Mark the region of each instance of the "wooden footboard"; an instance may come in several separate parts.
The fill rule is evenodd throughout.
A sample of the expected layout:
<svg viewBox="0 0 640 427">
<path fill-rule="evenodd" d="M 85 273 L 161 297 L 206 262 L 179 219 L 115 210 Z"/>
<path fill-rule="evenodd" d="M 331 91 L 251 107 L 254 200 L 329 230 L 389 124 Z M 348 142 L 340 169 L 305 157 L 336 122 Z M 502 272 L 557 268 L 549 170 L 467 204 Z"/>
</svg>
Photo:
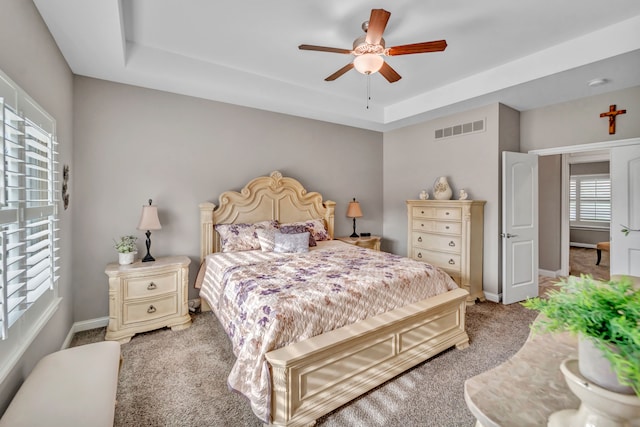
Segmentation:
<svg viewBox="0 0 640 427">
<path fill-rule="evenodd" d="M 467 348 L 469 339 L 465 331 L 465 315 L 467 290 L 458 289 L 367 319 L 268 353 L 266 357 L 270 365 L 272 380 L 272 426 L 301 426 L 313 424 L 315 420 L 423 361 L 455 345 L 458 349 Z"/>
</svg>

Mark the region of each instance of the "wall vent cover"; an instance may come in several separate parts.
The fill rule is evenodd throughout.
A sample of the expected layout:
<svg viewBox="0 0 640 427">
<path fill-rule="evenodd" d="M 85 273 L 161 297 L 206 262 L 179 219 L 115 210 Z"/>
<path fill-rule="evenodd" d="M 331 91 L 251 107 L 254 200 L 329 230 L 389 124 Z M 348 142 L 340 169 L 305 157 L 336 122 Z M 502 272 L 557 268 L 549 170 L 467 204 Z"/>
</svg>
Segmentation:
<svg viewBox="0 0 640 427">
<path fill-rule="evenodd" d="M 435 130 L 435 139 L 441 139 L 472 133 L 483 132 L 485 129 L 485 119 L 479 120 L 462 124 L 454 125 L 453 126 Z"/>
</svg>

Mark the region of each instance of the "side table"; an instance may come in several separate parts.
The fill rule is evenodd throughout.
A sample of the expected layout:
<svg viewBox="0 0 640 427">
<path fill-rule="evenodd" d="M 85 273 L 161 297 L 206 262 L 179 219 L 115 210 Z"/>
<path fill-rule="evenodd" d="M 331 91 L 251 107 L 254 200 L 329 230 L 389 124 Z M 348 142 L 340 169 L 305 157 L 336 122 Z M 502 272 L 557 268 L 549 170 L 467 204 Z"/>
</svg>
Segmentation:
<svg viewBox="0 0 640 427">
<path fill-rule="evenodd" d="M 174 257 L 160 257 L 151 262 L 138 261 L 130 265 L 109 264 L 105 271 L 109 278 L 109 321 L 105 339 L 126 343 L 137 333 L 144 332 L 164 327 L 170 327 L 174 330 L 184 329 L 192 325 L 188 309 L 188 267 L 191 260 L 185 256 Z"/>
<path fill-rule="evenodd" d="M 334 239 L 347 243 L 358 246 L 375 250 L 380 251 L 381 236 L 372 236 L 352 238 L 353 237 L 344 236 L 342 237 L 337 237 Z"/>
</svg>

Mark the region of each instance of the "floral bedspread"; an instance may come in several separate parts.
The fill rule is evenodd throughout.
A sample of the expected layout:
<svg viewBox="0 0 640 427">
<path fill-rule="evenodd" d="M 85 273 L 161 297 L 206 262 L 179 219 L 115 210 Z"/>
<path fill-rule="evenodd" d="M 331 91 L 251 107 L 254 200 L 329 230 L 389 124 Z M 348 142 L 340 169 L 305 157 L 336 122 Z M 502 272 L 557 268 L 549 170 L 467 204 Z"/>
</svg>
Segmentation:
<svg viewBox="0 0 640 427">
<path fill-rule="evenodd" d="M 230 337 L 237 359 L 228 378 L 228 386 L 249 398 L 254 413 L 262 420 L 268 422 L 270 415 L 270 376 L 265 354 L 278 348 L 435 295 L 457 288 L 455 282 L 443 271 L 428 264 L 384 252 L 379 252 L 335 241 L 328 241 L 304 254 L 287 254 L 257 251 L 212 254 L 208 256 L 200 293 L 207 301 Z"/>
</svg>

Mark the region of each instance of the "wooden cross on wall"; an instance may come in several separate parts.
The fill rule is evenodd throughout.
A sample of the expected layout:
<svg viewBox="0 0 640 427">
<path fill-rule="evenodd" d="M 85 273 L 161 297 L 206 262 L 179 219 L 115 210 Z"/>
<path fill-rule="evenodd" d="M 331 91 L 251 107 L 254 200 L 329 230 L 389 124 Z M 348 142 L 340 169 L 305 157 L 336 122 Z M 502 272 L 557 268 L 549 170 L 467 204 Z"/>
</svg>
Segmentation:
<svg viewBox="0 0 640 427">
<path fill-rule="evenodd" d="M 626 114 L 626 109 L 622 110 L 617 110 L 616 112 L 616 105 L 614 104 L 609 106 L 609 111 L 607 112 L 602 113 L 601 112 L 600 117 L 608 117 L 609 119 L 609 133 L 610 135 L 615 134 L 615 128 L 616 116 L 620 114 Z"/>
</svg>

